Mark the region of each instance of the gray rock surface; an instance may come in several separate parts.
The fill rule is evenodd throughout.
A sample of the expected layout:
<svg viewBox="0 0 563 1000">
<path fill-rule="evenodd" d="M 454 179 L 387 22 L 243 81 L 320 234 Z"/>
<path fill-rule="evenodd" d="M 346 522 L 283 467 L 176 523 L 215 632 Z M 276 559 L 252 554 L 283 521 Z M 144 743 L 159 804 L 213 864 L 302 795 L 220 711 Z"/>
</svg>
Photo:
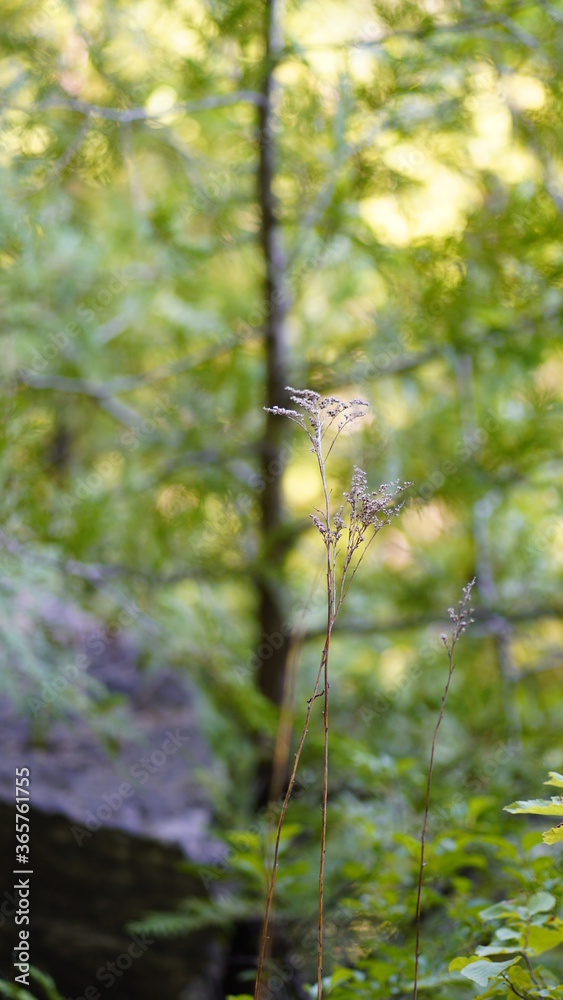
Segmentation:
<svg viewBox="0 0 563 1000">
<path fill-rule="evenodd" d="M 103 997 L 174 1000 L 218 1000 L 223 945 L 216 935 L 198 933 L 186 938 L 135 945 L 126 926 L 151 912 L 172 911 L 187 897 L 204 897 L 206 891 L 197 869 L 216 861 L 223 849 L 210 835 L 211 806 L 204 790 L 206 772 L 213 764 L 197 724 L 197 694 L 185 677 L 165 667 L 154 674 L 141 671 L 134 643 L 125 635 L 109 638 L 95 621 L 77 609 L 52 600 L 43 610 L 45 625 L 64 650 L 64 664 L 81 663 L 75 673 L 63 667 L 54 674 L 59 689 L 27 690 L 17 712 L 8 697 L 0 698 L 0 871 L 4 905 L 0 917 L 0 968 L 11 978 L 11 951 L 17 937 L 11 911 L 15 842 L 14 767 L 28 767 L 31 772 L 31 953 L 33 963 L 51 974 L 65 997 L 80 998 L 89 986 Z M 66 708 L 68 683 L 95 685 L 100 698 L 116 697 L 119 726 L 108 739 L 86 716 Z M 106 969 L 112 962 L 117 972 Z"/>
</svg>

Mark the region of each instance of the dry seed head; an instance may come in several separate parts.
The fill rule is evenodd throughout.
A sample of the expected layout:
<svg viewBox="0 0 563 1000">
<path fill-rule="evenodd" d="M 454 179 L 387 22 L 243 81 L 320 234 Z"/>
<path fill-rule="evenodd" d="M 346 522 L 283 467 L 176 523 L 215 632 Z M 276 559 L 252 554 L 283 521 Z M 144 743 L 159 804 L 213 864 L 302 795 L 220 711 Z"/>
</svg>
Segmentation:
<svg viewBox="0 0 563 1000">
<path fill-rule="evenodd" d="M 336 425 L 338 432 L 350 422 L 363 416 L 368 405 L 367 401 L 356 398 L 349 402 L 344 401 L 333 395 L 323 397 L 313 390 L 305 389 L 296 389 L 287 385 L 285 390 L 291 393 L 291 399 L 299 408 L 302 412 L 278 406 L 265 407 L 266 412 L 287 417 L 295 422 L 299 423 L 312 437 L 317 438 L 332 424 L 334 420 L 342 414 L 343 418 Z M 310 428 L 306 425 L 306 417 L 308 417 Z M 327 427 L 323 426 L 328 417 Z"/>
<path fill-rule="evenodd" d="M 357 523 L 363 531 L 371 524 L 378 530 L 385 524 L 389 523 L 391 518 L 398 514 L 403 505 L 393 505 L 392 502 L 396 496 L 412 485 L 410 482 L 402 483 L 398 480 L 389 484 L 381 484 L 378 489 L 369 493 L 367 489 L 367 479 L 365 471 L 355 466 L 350 491 L 344 495 L 351 507 L 351 521 Z"/>
</svg>

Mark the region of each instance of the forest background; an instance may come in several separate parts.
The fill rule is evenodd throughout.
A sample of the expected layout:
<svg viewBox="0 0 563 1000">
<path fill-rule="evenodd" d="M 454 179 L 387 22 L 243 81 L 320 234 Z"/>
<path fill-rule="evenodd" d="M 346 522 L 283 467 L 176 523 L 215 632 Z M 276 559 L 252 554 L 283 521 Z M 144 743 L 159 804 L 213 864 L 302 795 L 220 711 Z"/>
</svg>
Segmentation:
<svg viewBox="0 0 563 1000">
<path fill-rule="evenodd" d="M 414 904 L 429 747 L 448 670 L 440 635 L 463 586 L 475 575 L 475 624 L 462 640 L 436 754 L 423 930 L 423 973 L 432 997 L 475 996 L 476 986 L 447 966 L 486 942 L 480 912 L 500 900 L 547 892 L 561 898 L 557 847 L 547 857 L 539 833 L 501 809 L 513 799 L 535 797 L 549 770 L 563 770 L 561 735 L 563 645 L 561 463 L 563 256 L 563 4 L 456 0 L 289 0 L 170 0 L 7 3 L 2 12 L 0 174 L 2 337 L 2 689 L 26 716 L 30 683 L 41 702 L 56 674 L 59 653 L 33 608 L 45 590 L 78 603 L 103 621 L 114 621 L 124 598 L 137 610 L 126 623 L 149 672 L 167 664 L 188 675 L 198 691 L 199 721 L 215 761 L 203 776 L 215 813 L 216 835 L 230 845 L 229 861 L 207 875 L 228 888 L 193 912 L 159 921 L 166 934 L 217 926 L 232 945 L 243 921 L 250 930 L 231 992 L 250 993 L 256 935 L 264 903 L 269 799 L 278 800 L 314 678 L 324 634 L 323 549 L 308 514 L 320 501 L 320 483 L 306 439 L 262 407 L 288 404 L 287 385 L 369 401 L 369 415 L 341 438 L 329 473 L 335 499 L 348 489 L 353 465 L 364 467 L 370 483 L 413 481 L 405 508 L 371 548 L 333 635 L 326 906 L 333 933 L 325 970 L 334 998 L 407 996 L 413 973 Z M 287 954 L 315 928 L 323 731 L 315 708 L 298 797 L 288 817 L 278 881 L 277 925 Z M 121 699 L 104 699 L 86 677 L 49 710 L 83 715 L 112 743 L 123 724 Z M 309 943 L 299 971 L 286 976 L 276 996 L 298 997 L 314 979 L 315 953 Z M 33 629 L 14 630 L 13 602 L 24 593 Z M 542 962 L 555 971 L 562 958 L 550 952 Z"/>
</svg>

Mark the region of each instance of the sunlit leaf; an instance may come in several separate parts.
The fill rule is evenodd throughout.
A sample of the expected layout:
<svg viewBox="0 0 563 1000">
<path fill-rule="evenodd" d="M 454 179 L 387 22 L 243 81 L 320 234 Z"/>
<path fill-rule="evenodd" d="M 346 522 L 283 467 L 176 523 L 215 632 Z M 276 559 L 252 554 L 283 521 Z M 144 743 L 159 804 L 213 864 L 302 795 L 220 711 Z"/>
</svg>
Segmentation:
<svg viewBox="0 0 563 1000">
<path fill-rule="evenodd" d="M 510 805 L 504 807 L 505 811 L 515 814 L 554 815 L 563 815 L 563 797 L 552 797 L 551 800 L 544 800 L 540 799 L 516 801 Z"/>
<path fill-rule="evenodd" d="M 505 971 L 516 961 L 512 959 L 505 962 L 495 963 L 484 960 L 480 960 L 471 964 L 460 970 L 462 975 L 476 983 L 480 986 L 486 987 L 490 981 L 499 977 L 501 973 Z"/>
</svg>

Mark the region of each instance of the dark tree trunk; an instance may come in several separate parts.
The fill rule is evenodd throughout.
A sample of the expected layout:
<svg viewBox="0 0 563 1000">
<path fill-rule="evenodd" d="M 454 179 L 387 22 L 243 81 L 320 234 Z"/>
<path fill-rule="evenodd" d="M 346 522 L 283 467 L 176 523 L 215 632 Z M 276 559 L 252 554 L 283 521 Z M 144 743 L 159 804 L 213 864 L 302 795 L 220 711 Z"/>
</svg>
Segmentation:
<svg viewBox="0 0 563 1000">
<path fill-rule="evenodd" d="M 264 406 L 284 405 L 287 401 L 288 366 L 285 323 L 288 306 L 285 257 L 273 189 L 275 169 L 275 146 L 274 73 L 282 48 L 280 17 L 281 0 L 266 0 L 264 28 L 266 51 L 262 88 L 263 100 L 259 109 L 258 126 L 259 157 L 257 179 L 257 194 L 261 217 L 260 237 L 264 264 L 263 300 L 262 307 L 266 371 L 265 380 Z M 288 647 L 284 626 L 286 619 L 281 581 L 284 561 L 289 543 L 283 532 L 282 472 L 284 465 L 284 421 L 268 413 L 265 418 L 260 458 L 262 482 L 260 497 L 261 535 L 260 553 L 255 574 L 258 630 L 257 652 L 257 684 L 260 691 L 276 706 L 282 706 Z M 243 920 L 235 927 L 223 985 L 226 994 L 241 991 L 245 985 L 237 976 L 240 971 L 256 963 L 258 949 L 259 927 L 252 920 Z M 258 747 L 259 758 L 256 773 L 255 805 L 258 810 L 269 802 L 273 771 L 273 747 L 261 740 Z M 278 1000 L 285 1000 L 288 994 L 283 990 Z"/>
<path fill-rule="evenodd" d="M 267 0 L 265 12 L 265 33 L 267 47 L 263 85 L 264 100 L 259 110 L 258 198 L 261 212 L 261 236 L 265 273 L 263 290 L 264 338 L 266 361 L 265 406 L 283 405 L 288 399 L 284 390 L 288 380 L 285 323 L 288 306 L 288 293 L 286 281 L 286 263 L 273 191 L 275 167 L 275 147 L 274 72 L 282 47 L 279 0 Z M 261 495 L 262 556 L 257 577 L 259 627 L 258 658 L 258 687 L 276 706 L 282 703 L 287 647 L 287 640 L 281 631 L 285 619 L 280 582 L 285 547 L 281 539 L 282 511 L 281 473 L 284 465 L 282 446 L 284 430 L 282 420 L 267 413 L 261 451 L 261 461 L 263 484 Z"/>
</svg>

